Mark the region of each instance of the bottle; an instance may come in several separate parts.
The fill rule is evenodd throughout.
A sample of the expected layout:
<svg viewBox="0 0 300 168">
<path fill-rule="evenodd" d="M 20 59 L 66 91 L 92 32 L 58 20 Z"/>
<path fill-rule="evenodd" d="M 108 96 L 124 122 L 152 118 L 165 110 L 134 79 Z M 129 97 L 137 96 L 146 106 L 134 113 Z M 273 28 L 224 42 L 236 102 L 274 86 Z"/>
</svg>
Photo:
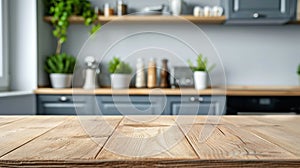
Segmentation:
<svg viewBox="0 0 300 168">
<path fill-rule="evenodd" d="M 168 65 L 168 61 L 167 59 L 163 59 L 162 62 L 162 67 L 160 75 L 160 87 L 163 88 L 168 88 L 169 86 L 169 82 L 168 78 L 169 79 L 168 67 L 167 63 Z"/>
<path fill-rule="evenodd" d="M 127 5 L 122 1 L 124 0 L 118 0 L 117 3 L 117 14 L 118 16 L 122 16 L 127 14 Z"/>
<path fill-rule="evenodd" d="M 136 88 L 142 88 L 146 87 L 145 76 L 144 67 L 145 69 L 143 59 L 139 58 L 137 61 L 136 70 L 137 68 L 136 77 L 136 85 L 135 83 Z"/>
<path fill-rule="evenodd" d="M 148 65 L 148 74 L 147 87 L 150 88 L 155 88 L 156 86 L 157 81 L 155 80 L 157 80 L 156 77 L 157 77 L 156 70 L 156 63 L 154 58 L 151 58 Z"/>
<path fill-rule="evenodd" d="M 105 17 L 109 17 L 110 15 L 110 8 L 109 3 L 105 3 L 104 8 L 104 15 Z"/>
</svg>

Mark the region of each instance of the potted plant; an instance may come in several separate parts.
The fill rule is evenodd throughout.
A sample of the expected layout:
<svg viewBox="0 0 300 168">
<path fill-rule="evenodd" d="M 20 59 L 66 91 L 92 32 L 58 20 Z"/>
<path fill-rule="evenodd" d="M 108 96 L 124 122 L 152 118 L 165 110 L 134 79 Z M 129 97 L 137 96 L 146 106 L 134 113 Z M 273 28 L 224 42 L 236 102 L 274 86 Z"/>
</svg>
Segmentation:
<svg viewBox="0 0 300 168">
<path fill-rule="evenodd" d="M 73 72 L 76 62 L 75 58 L 64 53 L 62 54 L 49 56 L 46 61 L 45 67 L 44 67 L 46 72 L 50 74 L 51 84 L 53 88 L 66 88 L 71 87 L 72 77 Z"/>
<path fill-rule="evenodd" d="M 131 66 L 129 64 L 122 61 L 120 61 L 120 59 L 116 57 L 114 57 L 109 63 L 109 71 L 111 74 L 111 87 L 114 89 L 121 89 L 128 88 L 130 83 L 132 70 Z"/>
<path fill-rule="evenodd" d="M 206 89 L 207 87 L 207 73 L 215 68 L 216 65 L 215 64 L 209 67 L 208 66 L 208 59 L 202 56 L 202 54 L 200 54 L 197 58 L 196 62 L 197 62 L 196 66 L 189 60 L 188 59 L 188 63 L 191 69 L 194 73 L 194 77 L 195 89 L 199 90 Z"/>
<path fill-rule="evenodd" d="M 75 58 L 62 52 L 62 46 L 67 40 L 67 30 L 70 24 L 68 19 L 72 16 L 83 16 L 85 23 L 88 26 L 95 23 L 90 32 L 93 33 L 100 29 L 101 24 L 96 23 L 97 15 L 93 9 L 92 10 L 91 3 L 87 0 L 51 0 L 49 1 L 44 1 L 48 10 L 48 15 L 52 16 L 52 25 L 54 26 L 53 35 L 57 38 L 57 42 L 56 53 L 48 57 L 45 63 L 45 69 L 50 75 L 51 84 L 55 88 L 70 87 L 71 80 L 73 71 L 75 64 Z M 67 83 L 62 84 L 63 81 Z"/>
</svg>

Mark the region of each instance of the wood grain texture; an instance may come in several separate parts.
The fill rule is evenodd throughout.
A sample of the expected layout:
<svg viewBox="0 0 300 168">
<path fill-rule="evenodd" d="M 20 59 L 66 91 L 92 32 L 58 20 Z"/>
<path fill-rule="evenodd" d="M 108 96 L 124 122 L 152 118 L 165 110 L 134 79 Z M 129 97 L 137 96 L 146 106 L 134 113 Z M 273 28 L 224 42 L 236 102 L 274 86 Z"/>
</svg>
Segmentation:
<svg viewBox="0 0 300 168">
<path fill-rule="evenodd" d="M 69 117 L 48 117 L 22 117 L 18 120 L 12 120 L 13 117 L 7 117 L 7 124 L 0 126 L 0 152 L 2 156 L 0 160 L 0 167 L 16 167 L 20 166 L 35 167 L 300 167 L 300 133 L 299 129 L 300 123 L 300 116 L 225 116 L 221 117 L 215 116 L 195 116 L 194 123 L 190 123 L 192 116 L 184 116 L 180 119 L 174 116 L 153 116 L 97 117 L 93 116 Z M 5 123 L 6 117 L 0 117 L 0 122 Z"/>
<path fill-rule="evenodd" d="M 98 18 L 98 22 L 100 22 L 104 23 L 112 21 L 131 22 L 179 22 L 183 20 L 187 20 L 194 23 L 213 24 L 221 24 L 225 22 L 226 18 L 225 16 L 217 17 L 197 17 L 186 15 L 178 17 L 170 16 L 161 16 L 155 15 L 157 16 L 121 16 L 123 17 L 115 16 L 108 16 L 110 17 L 100 16 Z M 77 16 L 71 16 L 69 19 L 70 23 L 84 23 L 84 21 L 83 17 Z M 46 16 L 45 18 L 44 16 L 44 21 L 51 23 L 52 17 L 50 16 Z"/>
<path fill-rule="evenodd" d="M 112 133 L 107 127 L 106 122 L 113 126 L 113 131 L 121 119 L 120 117 L 116 118 L 106 118 L 105 121 L 100 118 L 102 117 L 97 118 L 93 117 L 80 117 L 80 121 L 78 118 L 72 118 L 67 120 L 66 119 L 64 123 L 52 130 L 20 148 L 19 148 L 3 157 L 0 159 L 7 160 L 18 160 L 22 159 L 31 160 L 62 160 L 79 159 L 86 160 L 95 158 L 97 154 L 103 146 L 108 138 Z M 84 129 L 87 127 L 87 130 Z"/>
<path fill-rule="evenodd" d="M 166 158 L 181 159 L 196 159 L 198 158 L 193 149 L 189 144 L 187 140 L 184 135 L 180 131 L 172 117 L 163 117 L 159 116 L 151 118 L 148 116 L 143 116 L 139 117 L 128 117 L 123 120 L 110 139 L 105 147 L 101 152 L 97 158 L 100 159 L 111 159 L 109 158 L 127 159 L 129 158 L 138 160 L 140 158 L 148 158 L 146 159 L 158 158 L 162 159 Z M 145 124 L 145 121 L 150 121 L 148 120 L 152 121 Z"/>
<path fill-rule="evenodd" d="M 282 86 L 273 87 L 271 86 L 229 86 L 225 89 L 217 88 L 201 90 L 189 89 L 154 89 L 156 90 L 150 89 L 134 89 L 136 88 L 128 89 L 114 90 L 110 88 L 104 88 L 92 90 L 86 90 L 78 88 L 70 89 L 62 89 L 42 88 L 35 90 L 35 94 L 68 94 L 91 95 L 204 95 L 202 96 L 209 95 L 216 95 L 239 96 L 300 96 L 300 87 Z"/>
<path fill-rule="evenodd" d="M 280 148 L 273 144 L 261 139 L 254 135 L 249 132 L 236 130 L 232 125 L 230 130 L 227 126 L 218 126 L 216 127 L 212 125 L 209 127 L 205 127 L 202 125 L 195 125 L 192 130 L 187 136 L 190 142 L 191 143 L 201 159 L 244 159 L 248 160 L 259 159 L 296 159 L 293 155 L 286 151 Z M 210 133 L 212 135 L 205 135 Z M 182 128 L 185 129 L 184 125 Z"/>
<path fill-rule="evenodd" d="M 226 118 L 226 120 L 230 122 L 235 124 L 239 129 L 248 130 L 260 137 L 281 147 L 292 153 L 297 156 L 300 157 L 300 130 L 298 129 L 300 125 L 300 121 L 297 117 L 293 116 L 280 117 L 276 116 L 272 117 L 265 116 L 267 117 L 249 117 L 247 121 L 247 123 L 248 124 L 244 123 L 237 122 L 231 118 Z"/>
<path fill-rule="evenodd" d="M 23 145 L 29 142 L 53 128 L 63 122 L 64 121 L 60 118 L 52 117 L 42 117 L 34 119 L 27 117 L 27 118 L 20 120 L 15 121 L 17 122 L 11 122 L 10 124 L 4 125 L 0 127 L 0 157 L 8 153 L 13 151 Z M 8 123 L 13 118 L 9 117 L 7 119 Z M 2 117 L 2 124 L 4 119 Z"/>
<path fill-rule="evenodd" d="M 72 161 L 68 160 L 64 161 L 17 161 L 13 162 L 9 161 L 0 161 L 0 166 L 5 167 L 23 167 L 50 168 L 57 167 L 72 168 L 76 167 L 83 168 L 105 168 L 109 167 L 116 168 L 124 167 L 137 168 L 144 168 L 148 167 L 151 168 L 155 167 L 160 168 L 173 167 L 180 168 L 178 167 L 187 168 L 244 168 L 242 167 L 249 168 L 268 168 L 272 167 L 277 168 L 300 168 L 300 160 L 250 160 L 252 161 L 246 160 L 173 160 L 175 159 L 167 160 L 153 159 L 151 160 L 111 160 L 79 161 Z"/>
<path fill-rule="evenodd" d="M 6 125 L 19 120 L 25 117 L 19 116 L 0 116 L 0 127 L 4 125 Z"/>
</svg>

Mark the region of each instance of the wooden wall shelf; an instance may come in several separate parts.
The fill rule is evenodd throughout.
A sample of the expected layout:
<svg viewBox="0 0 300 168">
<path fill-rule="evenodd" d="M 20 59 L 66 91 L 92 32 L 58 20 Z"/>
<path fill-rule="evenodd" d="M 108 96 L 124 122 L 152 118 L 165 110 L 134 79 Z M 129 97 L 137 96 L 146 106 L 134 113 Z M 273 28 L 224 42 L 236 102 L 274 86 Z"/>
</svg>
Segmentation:
<svg viewBox="0 0 300 168">
<path fill-rule="evenodd" d="M 111 17 L 100 16 L 98 17 L 98 21 L 104 23 L 111 21 L 117 21 L 136 22 L 176 22 L 183 21 L 177 17 L 172 16 L 168 16 L 154 15 L 152 16 L 120 16 L 122 17 L 116 16 L 109 16 Z M 185 19 L 194 23 L 211 24 L 222 24 L 226 21 L 226 17 L 225 16 L 217 17 L 197 17 L 190 15 L 184 15 L 179 17 Z M 83 17 L 77 16 L 73 16 L 69 18 L 70 23 L 84 23 L 84 21 Z M 44 21 L 51 23 L 52 16 L 44 16 Z"/>
<path fill-rule="evenodd" d="M 151 89 L 139 89 L 133 88 L 129 89 L 113 90 L 110 88 L 101 88 L 93 90 L 86 90 L 78 88 L 70 89 L 60 89 L 44 88 L 40 88 L 34 91 L 36 95 L 37 94 L 43 95 L 44 94 L 59 94 L 57 95 L 65 94 L 69 94 L 90 95 L 90 94 L 95 95 L 216 95 L 239 96 L 300 96 L 300 87 L 296 86 L 239 86 L 227 86 L 226 89 L 217 88 L 201 90 L 198 91 L 191 88 L 181 89 L 163 89 L 155 91 Z"/>
<path fill-rule="evenodd" d="M 168 22 L 166 23 L 175 22 L 179 22 L 183 20 L 178 18 L 179 17 L 169 16 L 154 15 L 152 16 L 120 16 L 122 17 L 116 16 L 109 16 L 111 17 L 99 16 L 98 18 L 98 22 L 105 23 L 112 21 L 125 22 Z M 197 17 L 190 15 L 182 15 L 180 17 L 194 23 L 203 24 L 221 24 L 225 23 L 226 19 L 226 16 L 216 17 Z M 84 22 L 84 18 L 80 16 L 71 16 L 69 19 L 70 23 L 77 24 L 83 24 Z M 44 19 L 45 22 L 51 23 L 52 17 L 53 16 L 45 16 Z M 300 24 L 300 17 L 297 21 L 292 21 L 288 24 Z"/>
</svg>

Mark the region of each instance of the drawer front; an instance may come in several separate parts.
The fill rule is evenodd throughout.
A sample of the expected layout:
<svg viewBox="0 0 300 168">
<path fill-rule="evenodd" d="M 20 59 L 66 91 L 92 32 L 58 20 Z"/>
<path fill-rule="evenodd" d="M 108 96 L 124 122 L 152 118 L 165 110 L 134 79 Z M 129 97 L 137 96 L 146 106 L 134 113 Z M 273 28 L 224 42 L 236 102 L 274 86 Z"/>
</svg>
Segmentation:
<svg viewBox="0 0 300 168">
<path fill-rule="evenodd" d="M 98 106 L 100 111 L 100 115 L 159 115 L 163 113 L 164 111 L 163 106 L 164 108 L 163 98 L 159 96 L 152 96 L 149 100 L 149 96 L 129 96 L 131 97 L 125 96 L 97 96 Z"/>
<path fill-rule="evenodd" d="M 70 95 L 45 95 L 41 96 L 38 96 L 38 114 L 43 115 L 93 115 L 94 113 L 93 106 L 89 104 L 91 104 L 91 102 L 94 98 L 90 96 L 78 96 L 77 95 L 75 99 Z"/>
<path fill-rule="evenodd" d="M 211 101 L 211 97 L 209 96 L 203 96 L 205 97 L 197 96 L 184 96 L 182 97 L 171 97 L 169 98 L 169 102 L 170 110 L 172 115 L 214 115 L 223 114 L 223 112 L 220 112 L 220 106 L 219 102 L 213 101 Z"/>
<path fill-rule="evenodd" d="M 190 103 L 172 103 L 172 114 L 175 115 L 216 115 L 217 109 L 217 104 L 204 103 L 200 104 Z"/>
</svg>

